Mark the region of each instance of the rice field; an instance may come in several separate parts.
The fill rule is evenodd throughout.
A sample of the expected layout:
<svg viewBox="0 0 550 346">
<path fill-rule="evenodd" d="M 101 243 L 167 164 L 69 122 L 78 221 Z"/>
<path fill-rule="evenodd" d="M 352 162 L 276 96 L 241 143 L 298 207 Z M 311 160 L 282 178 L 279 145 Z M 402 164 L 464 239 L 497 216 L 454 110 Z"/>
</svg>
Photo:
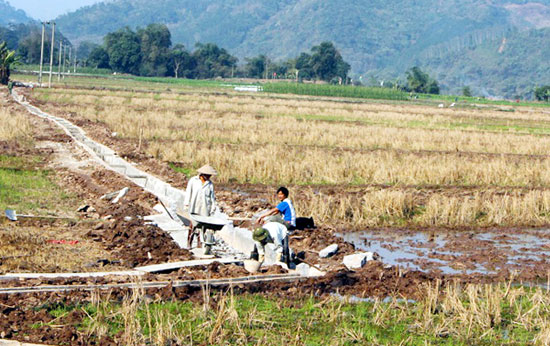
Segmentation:
<svg viewBox="0 0 550 346">
<path fill-rule="evenodd" d="M 83 118 L 117 133 L 117 137 L 127 142 L 142 143 L 141 150 L 155 158 L 189 171 L 208 162 L 218 168 L 217 184 L 248 183 L 270 186 L 290 185 L 295 193 L 293 197 L 299 213 L 313 216 L 320 222 L 340 223 L 354 227 L 401 226 L 405 225 L 458 227 L 471 226 L 540 226 L 550 224 L 550 154 L 546 151 L 550 143 L 550 107 L 461 104 L 446 107 L 397 101 L 377 101 L 253 93 L 220 92 L 216 89 L 191 88 L 166 91 L 85 89 L 72 87 L 36 90 L 34 96 L 45 103 L 40 106 L 54 113 Z"/>
</svg>

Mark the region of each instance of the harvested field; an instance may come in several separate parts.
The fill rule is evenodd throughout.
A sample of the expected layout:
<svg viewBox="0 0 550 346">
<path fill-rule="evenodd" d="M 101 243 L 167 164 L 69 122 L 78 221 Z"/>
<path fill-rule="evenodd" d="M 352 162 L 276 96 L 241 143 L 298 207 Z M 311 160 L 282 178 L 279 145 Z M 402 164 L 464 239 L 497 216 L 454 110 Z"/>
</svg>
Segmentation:
<svg viewBox="0 0 550 346">
<path fill-rule="evenodd" d="M 251 344 L 271 344 L 295 338 L 297 344 L 367 344 L 442 344 L 480 344 L 521 343 L 546 344 L 550 334 L 545 327 L 549 319 L 547 290 L 511 286 L 524 281 L 538 286 L 549 278 L 547 227 L 550 223 L 550 157 L 545 151 L 550 139 L 550 112 L 544 107 L 479 106 L 467 104 L 442 109 L 430 105 L 236 93 L 202 87 L 147 90 L 153 84 L 143 84 L 133 90 L 91 89 L 94 79 L 87 86 L 29 90 L 19 89 L 31 103 L 84 129 L 88 136 L 109 147 L 140 168 L 181 189 L 201 164 L 210 163 L 221 173 L 214 180 L 219 205 L 229 216 L 248 217 L 276 203 L 274 192 L 279 185 L 288 185 L 299 216 L 314 216 L 317 228 L 294 231 L 289 240 L 298 260 L 328 272 L 324 277 L 289 281 L 174 287 L 171 282 L 245 277 L 250 274 L 240 265 L 215 263 L 136 278 L 123 277 L 0 280 L 0 288 L 44 287 L 48 285 L 108 285 L 116 283 L 163 283 L 163 288 L 84 290 L 16 295 L 0 294 L 0 337 L 58 344 Z M 138 266 L 192 259 L 191 252 L 179 248 L 165 232 L 142 221 L 157 202 L 154 196 L 100 165 L 68 137 L 46 121 L 33 117 L 4 97 L 2 107 L 13 120 L 1 136 L 0 171 L 38 171 L 49 185 L 10 184 L 0 205 L 44 216 L 61 215 L 71 220 L 33 219 L 0 223 L 1 272 L 86 272 L 128 270 Z M 342 263 L 344 255 L 375 249 L 378 256 L 361 269 L 349 270 Z M 100 196 L 127 186 L 131 189 L 122 201 L 114 205 Z M 336 242 L 340 251 L 331 258 L 320 258 L 318 251 Z M 283 275 L 287 270 L 277 266 L 262 269 L 258 275 Z M 275 336 L 261 331 L 275 328 L 282 332 Z M 80 205 L 93 206 L 91 210 L 76 212 Z M 285 322 L 289 315 L 296 316 L 291 326 Z M 250 227 L 246 220 L 235 225 Z M 12 198 L 23 190 L 21 199 Z"/>
<path fill-rule="evenodd" d="M 299 193 L 294 198 L 299 212 L 313 216 L 322 223 L 335 222 L 352 228 L 397 226 L 426 227 L 475 227 L 546 226 L 549 222 L 550 156 L 546 154 L 550 115 L 545 108 L 460 105 L 452 109 L 402 103 L 388 104 L 364 102 L 345 103 L 339 100 L 257 96 L 210 92 L 157 93 L 102 90 L 50 89 L 37 91 L 34 96 L 48 109 L 65 114 L 67 118 L 82 126 L 94 137 L 114 146 L 121 154 L 142 161 L 150 169 L 150 161 L 161 160 L 177 172 L 189 175 L 205 161 L 219 168 L 218 182 L 230 186 L 236 183 L 268 185 L 294 185 Z M 163 170 L 162 175 L 178 185 L 181 178 Z"/>
</svg>

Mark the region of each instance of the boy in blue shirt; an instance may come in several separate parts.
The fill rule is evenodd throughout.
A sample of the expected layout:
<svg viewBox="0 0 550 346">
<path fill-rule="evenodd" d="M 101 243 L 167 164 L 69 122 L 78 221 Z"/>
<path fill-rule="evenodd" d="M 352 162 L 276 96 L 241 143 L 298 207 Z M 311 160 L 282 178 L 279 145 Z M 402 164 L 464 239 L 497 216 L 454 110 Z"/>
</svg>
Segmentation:
<svg viewBox="0 0 550 346">
<path fill-rule="evenodd" d="M 281 201 L 275 208 L 271 209 L 259 218 L 260 223 L 273 221 L 281 223 L 289 229 L 294 229 L 296 226 L 296 215 L 294 207 L 291 201 L 288 197 L 290 193 L 286 187 L 280 187 L 277 191 L 277 198 Z"/>
</svg>

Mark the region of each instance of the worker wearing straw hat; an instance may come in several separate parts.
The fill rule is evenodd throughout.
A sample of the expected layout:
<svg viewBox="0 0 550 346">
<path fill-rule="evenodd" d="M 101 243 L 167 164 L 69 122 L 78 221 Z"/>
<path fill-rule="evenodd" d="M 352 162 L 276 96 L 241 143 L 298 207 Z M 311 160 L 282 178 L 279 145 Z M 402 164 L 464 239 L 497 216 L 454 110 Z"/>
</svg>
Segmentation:
<svg viewBox="0 0 550 346">
<path fill-rule="evenodd" d="M 216 201 L 214 191 L 214 187 L 210 179 L 212 175 L 217 175 L 217 171 L 210 165 L 205 165 L 198 169 L 198 175 L 191 178 L 188 183 L 186 191 L 186 195 L 184 203 L 184 207 L 189 213 L 204 216 L 211 216 L 215 213 L 216 207 Z"/>
<path fill-rule="evenodd" d="M 212 175 L 217 175 L 217 171 L 210 165 L 205 165 L 198 169 L 198 175 L 189 179 L 184 202 L 184 208 L 188 213 L 203 216 L 211 216 L 215 214 L 216 208 L 216 202 L 213 185 L 210 179 Z M 205 254 L 209 254 L 211 246 L 214 244 L 213 233 L 209 230 L 205 232 L 203 227 L 201 234 L 206 245 L 205 250 Z M 188 235 L 188 246 L 191 247 L 196 230 L 191 225 Z M 199 236 L 197 245 L 200 245 L 200 236 Z"/>
</svg>

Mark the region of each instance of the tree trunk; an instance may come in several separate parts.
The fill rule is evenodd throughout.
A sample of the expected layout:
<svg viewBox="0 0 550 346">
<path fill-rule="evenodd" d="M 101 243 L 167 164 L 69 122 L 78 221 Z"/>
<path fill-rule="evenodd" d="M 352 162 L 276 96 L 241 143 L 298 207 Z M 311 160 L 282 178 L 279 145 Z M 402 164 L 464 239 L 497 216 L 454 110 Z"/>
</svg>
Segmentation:
<svg viewBox="0 0 550 346">
<path fill-rule="evenodd" d="M 9 77 L 10 73 L 9 68 L 1 67 L 0 70 L 0 84 L 5 85 L 7 85 L 9 80 Z"/>
</svg>

